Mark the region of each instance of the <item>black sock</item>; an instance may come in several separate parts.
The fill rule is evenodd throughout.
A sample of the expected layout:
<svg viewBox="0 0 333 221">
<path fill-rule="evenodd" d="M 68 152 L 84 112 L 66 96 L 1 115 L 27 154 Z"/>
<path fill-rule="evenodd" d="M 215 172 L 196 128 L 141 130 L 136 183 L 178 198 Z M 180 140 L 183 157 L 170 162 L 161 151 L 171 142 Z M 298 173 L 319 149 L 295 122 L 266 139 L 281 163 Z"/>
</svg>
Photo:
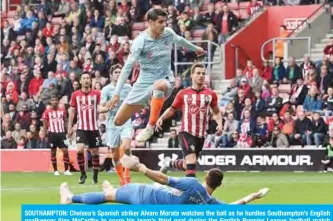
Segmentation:
<svg viewBox="0 0 333 221">
<path fill-rule="evenodd" d="M 57 162 L 56 155 L 57 149 L 56 148 L 52 148 L 51 151 L 51 161 L 54 171 L 57 171 Z"/>
<path fill-rule="evenodd" d="M 78 152 L 77 155 L 77 160 L 80 170 L 81 174 L 85 174 L 86 172 L 85 173 L 85 168 L 84 163 L 85 165 L 84 153 L 82 152 Z"/>
<path fill-rule="evenodd" d="M 172 168 L 175 168 L 176 169 L 185 171 L 184 164 L 184 160 L 182 159 L 178 159 L 180 160 L 171 161 L 169 166 Z"/>
<path fill-rule="evenodd" d="M 93 154 L 92 157 L 93 173 L 93 177 L 96 178 L 97 178 L 98 173 L 99 171 L 100 163 L 99 158 L 99 154 L 97 153 L 98 154 Z"/>
<path fill-rule="evenodd" d="M 67 171 L 69 166 L 69 156 L 68 151 L 64 151 L 63 154 L 63 158 L 65 171 Z"/>
<path fill-rule="evenodd" d="M 196 167 L 196 164 L 187 164 L 186 173 L 186 177 L 196 177 L 196 169 L 195 171 Z"/>
</svg>

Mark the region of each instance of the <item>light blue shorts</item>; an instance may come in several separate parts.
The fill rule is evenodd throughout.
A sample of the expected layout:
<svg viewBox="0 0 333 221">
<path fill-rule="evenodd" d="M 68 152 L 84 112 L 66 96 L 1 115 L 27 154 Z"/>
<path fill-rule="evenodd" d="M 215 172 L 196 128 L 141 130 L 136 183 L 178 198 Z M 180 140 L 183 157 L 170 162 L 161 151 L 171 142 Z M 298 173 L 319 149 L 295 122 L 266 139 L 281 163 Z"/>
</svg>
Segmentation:
<svg viewBox="0 0 333 221">
<path fill-rule="evenodd" d="M 135 83 L 132 89 L 124 102 L 127 104 L 132 105 L 143 105 L 141 106 L 146 107 L 150 104 L 152 96 L 153 90 L 154 85 L 150 85 L 139 83 Z M 171 82 L 167 80 L 164 81 L 166 81 L 168 86 L 167 93 L 165 99 L 168 99 L 169 97 L 172 93 L 174 86 L 174 82 Z"/>
<path fill-rule="evenodd" d="M 112 148 L 116 148 L 120 147 L 121 143 L 122 140 L 127 139 L 132 139 L 133 134 L 133 130 L 132 126 L 126 126 L 123 126 L 111 128 L 107 129 L 106 136 L 106 143 L 108 147 Z"/>
</svg>

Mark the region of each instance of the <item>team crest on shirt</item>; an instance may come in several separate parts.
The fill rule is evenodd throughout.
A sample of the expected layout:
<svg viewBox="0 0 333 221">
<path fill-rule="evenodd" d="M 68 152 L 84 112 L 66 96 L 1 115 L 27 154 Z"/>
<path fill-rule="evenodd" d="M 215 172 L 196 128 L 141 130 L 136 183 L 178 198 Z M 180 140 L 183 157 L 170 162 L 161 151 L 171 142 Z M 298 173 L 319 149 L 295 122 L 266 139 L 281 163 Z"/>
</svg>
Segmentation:
<svg viewBox="0 0 333 221">
<path fill-rule="evenodd" d="M 197 114 L 198 113 L 200 109 L 197 105 L 193 104 L 191 104 L 189 109 L 191 114 Z"/>
</svg>

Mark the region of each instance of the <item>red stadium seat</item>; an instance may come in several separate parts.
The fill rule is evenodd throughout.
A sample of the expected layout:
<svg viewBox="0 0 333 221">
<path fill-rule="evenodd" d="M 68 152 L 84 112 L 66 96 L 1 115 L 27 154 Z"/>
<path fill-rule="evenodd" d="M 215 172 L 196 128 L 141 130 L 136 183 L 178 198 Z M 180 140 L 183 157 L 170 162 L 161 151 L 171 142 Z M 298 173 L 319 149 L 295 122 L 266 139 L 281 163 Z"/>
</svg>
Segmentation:
<svg viewBox="0 0 333 221">
<path fill-rule="evenodd" d="M 278 91 L 281 93 L 290 93 L 291 91 L 291 85 L 289 84 L 281 84 L 280 86 L 279 84 Z"/>
<path fill-rule="evenodd" d="M 14 18 L 15 14 L 16 16 L 16 11 L 10 11 L 7 13 L 7 17 L 10 18 Z"/>
<path fill-rule="evenodd" d="M 231 10 L 235 10 L 239 8 L 239 7 L 238 3 L 228 3 L 228 6 Z"/>
<path fill-rule="evenodd" d="M 232 10 L 232 11 L 235 15 L 238 19 L 240 17 L 240 13 L 239 10 Z"/>
<path fill-rule="evenodd" d="M 60 25 L 62 21 L 62 18 L 60 17 L 56 17 L 52 18 L 52 21 L 51 21 L 53 25 Z"/>
<path fill-rule="evenodd" d="M 240 17 L 238 18 L 245 20 L 249 18 L 249 15 L 247 9 L 241 9 L 240 12 Z"/>
<path fill-rule="evenodd" d="M 145 29 L 145 22 L 135 22 L 132 27 L 133 30 L 140 30 L 141 31 Z"/>
</svg>

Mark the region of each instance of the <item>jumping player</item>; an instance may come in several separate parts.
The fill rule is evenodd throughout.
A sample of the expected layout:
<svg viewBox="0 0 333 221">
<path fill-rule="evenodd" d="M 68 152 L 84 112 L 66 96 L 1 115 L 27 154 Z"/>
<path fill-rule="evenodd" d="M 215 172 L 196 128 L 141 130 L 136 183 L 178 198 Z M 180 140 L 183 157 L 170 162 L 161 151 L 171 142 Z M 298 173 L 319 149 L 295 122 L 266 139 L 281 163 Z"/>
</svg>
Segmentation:
<svg viewBox="0 0 333 221">
<path fill-rule="evenodd" d="M 140 163 L 137 157 L 133 156 L 124 156 L 123 161 L 124 166 L 140 172 L 153 181 L 176 189 L 178 193 L 176 193 L 165 186 L 158 186 L 154 185 L 133 183 L 125 185 L 117 189 L 113 188 L 106 180 L 103 184 L 103 192 L 88 193 L 75 195 L 71 192 L 67 183 L 62 183 L 60 187 L 60 203 L 63 204 L 79 203 L 86 204 L 101 204 L 107 202 L 113 202 L 125 204 L 226 204 L 223 202 L 217 200 L 211 196 L 216 189 L 222 184 L 223 176 L 222 171 L 216 168 L 209 170 L 206 175 L 204 183 L 202 184 L 195 178 L 191 177 L 177 178 L 168 176 L 158 171 L 154 171 L 149 169 L 143 164 Z M 246 204 L 262 197 L 266 195 L 269 189 L 268 188 L 264 188 L 230 204 Z"/>
<path fill-rule="evenodd" d="M 97 115 L 98 107 L 101 97 L 100 91 L 96 90 L 92 90 L 91 85 L 91 78 L 89 72 L 84 72 L 81 76 L 80 82 L 81 86 L 81 89 L 73 92 L 70 104 L 68 128 L 68 134 L 70 138 L 73 134 L 73 125 L 74 117 L 77 113 L 77 128 L 76 132 L 77 154 L 77 159 L 79 167 L 80 167 L 81 175 L 79 179 L 79 184 L 84 184 L 87 177 L 85 170 L 85 165 L 84 152 L 86 144 L 91 150 L 92 154 L 93 175 L 92 183 L 95 184 L 98 182 L 99 160 L 99 156 L 98 147 L 100 146 L 101 142 Z"/>
<path fill-rule="evenodd" d="M 134 64 L 139 60 L 140 66 L 140 74 L 130 93 L 119 109 L 115 117 L 115 126 L 122 126 L 134 113 L 138 112 L 151 102 L 151 106 L 149 122 L 146 128 L 139 133 L 136 137 L 137 142 L 145 142 L 153 135 L 156 123 L 165 100 L 169 97 L 173 89 L 174 77 L 171 68 L 171 53 L 174 42 L 179 46 L 184 47 L 195 52 L 199 55 L 206 53 L 201 47 L 198 47 L 179 36 L 170 28 L 166 27 L 167 12 L 162 9 L 157 8 L 153 8 L 148 11 L 147 16 L 149 27 L 136 38 L 133 42 L 131 52 L 125 64 L 116 87 L 114 96 L 107 104 L 107 108 L 111 109 L 120 101 L 120 92 L 124 84 L 131 72 Z"/>
<path fill-rule="evenodd" d="M 130 147 L 132 138 L 133 130 L 131 120 L 128 120 L 124 125 L 120 126 L 114 126 L 114 117 L 119 108 L 120 104 L 123 102 L 130 91 L 132 87 L 128 84 L 125 84 L 123 89 L 120 94 L 120 100 L 119 104 L 113 110 L 108 110 L 105 106 L 107 101 L 113 96 L 115 88 L 121 72 L 122 66 L 118 64 L 115 65 L 110 68 L 110 75 L 111 83 L 102 89 L 102 96 L 99 111 L 101 113 L 109 112 L 107 121 L 107 132 L 106 134 L 107 146 L 111 148 L 113 164 L 120 179 L 120 186 L 130 182 L 130 171 L 128 168 L 124 168 L 120 162 L 121 155 L 122 149 L 126 155 L 130 155 Z"/>
<path fill-rule="evenodd" d="M 60 175 L 57 168 L 57 157 L 56 159 L 57 148 L 61 149 L 63 153 L 64 168 L 65 170 L 64 175 L 68 176 L 72 175 L 69 169 L 69 160 L 68 147 L 65 143 L 66 139 L 65 122 L 67 122 L 67 115 L 65 109 L 59 108 L 58 103 L 58 99 L 56 96 L 52 96 L 50 102 L 51 108 L 44 111 L 42 115 L 42 119 L 43 125 L 45 132 L 48 136 L 49 143 L 51 148 L 51 161 L 54 171 L 55 177 Z"/>
<path fill-rule="evenodd" d="M 157 129 L 162 129 L 163 121 L 171 117 L 175 114 L 176 110 L 181 108 L 183 113 L 182 118 L 179 139 L 185 159 L 167 162 L 161 169 L 162 172 L 166 172 L 168 167 L 171 167 L 184 170 L 186 171 L 186 176 L 195 177 L 197 159 L 204 145 L 209 118 L 209 112 L 212 111 L 213 117 L 217 124 L 217 134 L 222 134 L 222 116 L 218 106 L 216 93 L 210 89 L 205 87 L 204 83 L 205 79 L 205 67 L 199 64 L 194 64 L 191 69 L 192 86 L 183 90 L 179 91 L 171 107 L 167 109 L 159 119 L 157 123 Z"/>
</svg>

